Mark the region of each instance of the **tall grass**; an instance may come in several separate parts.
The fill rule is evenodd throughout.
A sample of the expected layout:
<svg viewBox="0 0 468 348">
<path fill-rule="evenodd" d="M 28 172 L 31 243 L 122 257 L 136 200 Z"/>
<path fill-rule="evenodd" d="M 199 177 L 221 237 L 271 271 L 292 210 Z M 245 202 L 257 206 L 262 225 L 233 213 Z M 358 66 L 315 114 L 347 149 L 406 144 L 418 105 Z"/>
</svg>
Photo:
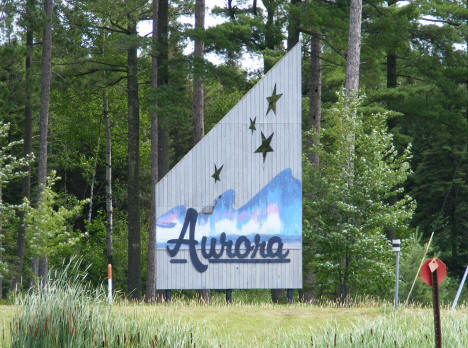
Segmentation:
<svg viewBox="0 0 468 348">
<path fill-rule="evenodd" d="M 130 321 L 127 317 L 120 317 L 113 315 L 111 306 L 107 306 L 105 293 L 102 288 L 94 290 L 87 286 L 83 275 L 78 272 L 79 263 L 75 262 L 65 266 L 61 272 L 56 272 L 50 281 L 47 288 L 33 291 L 18 300 L 21 309 L 17 318 L 13 320 L 10 326 L 11 337 L 10 348 L 23 348 L 32 347 L 36 348 L 111 347 L 194 347 L 192 328 L 180 322 L 155 317 Z M 75 274 L 74 278 L 69 276 Z"/>
<path fill-rule="evenodd" d="M 64 266 L 62 271 L 54 273 L 46 289 L 32 291 L 18 299 L 18 313 L 9 328 L 10 334 L 0 340 L 2 347 L 22 348 L 123 347 L 306 347 L 431 347 L 434 343 L 432 309 L 416 306 L 395 311 L 391 305 L 374 302 L 370 299 L 363 301 L 362 307 L 338 309 L 334 303 L 321 303 L 320 307 L 305 304 L 291 306 L 236 303 L 226 306 L 222 301 L 221 293 L 211 306 L 200 305 L 196 300 L 181 300 L 168 304 L 151 306 L 135 303 L 128 305 L 107 306 L 104 288 L 94 289 L 87 287 L 85 277 L 78 271 L 80 264 L 75 262 Z M 444 309 L 442 313 L 442 342 L 445 347 L 468 347 L 468 314 L 465 306 L 454 312 Z M 304 318 L 304 312 L 315 312 L 317 324 L 287 325 L 280 319 L 278 326 L 270 320 L 271 316 L 279 315 Z M 368 306 L 374 307 L 367 319 L 363 319 Z M 323 313 L 336 313 L 327 317 L 335 320 L 323 319 Z M 189 312 L 192 320 L 181 314 Z M 256 323 L 266 319 L 270 324 Z"/>
<path fill-rule="evenodd" d="M 349 328 L 342 329 L 338 325 L 330 324 L 317 331 L 310 331 L 307 339 L 303 331 L 289 332 L 279 332 L 276 340 L 277 344 L 272 344 L 271 347 L 358 347 L 367 348 L 394 347 L 425 348 L 434 346 L 434 334 L 433 317 L 427 310 L 416 312 L 411 309 L 398 312 L 393 311 L 373 320 L 363 320 L 353 324 Z M 459 348 L 468 347 L 468 315 L 446 311 L 442 318 L 442 342 L 444 347 Z"/>
</svg>

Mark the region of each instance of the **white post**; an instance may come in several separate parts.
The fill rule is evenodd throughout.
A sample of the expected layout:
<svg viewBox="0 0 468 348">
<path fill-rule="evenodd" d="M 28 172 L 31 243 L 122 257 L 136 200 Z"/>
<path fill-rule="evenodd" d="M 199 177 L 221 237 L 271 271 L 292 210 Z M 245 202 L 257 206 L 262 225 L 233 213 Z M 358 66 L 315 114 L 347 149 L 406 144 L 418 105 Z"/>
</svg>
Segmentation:
<svg viewBox="0 0 468 348">
<path fill-rule="evenodd" d="M 112 265 L 110 264 L 108 264 L 108 303 L 111 304 L 112 304 Z"/>
<path fill-rule="evenodd" d="M 466 280 L 468 273 L 468 265 L 465 270 L 464 274 L 458 289 L 454 300 L 451 307 L 451 310 L 455 310 L 455 308 L 456 306 L 461 292 L 464 284 Z"/>
<path fill-rule="evenodd" d="M 396 252 L 396 262 L 395 281 L 395 296 L 394 300 L 395 308 L 398 308 L 398 304 L 399 300 L 398 300 L 399 280 L 399 263 L 400 243 L 400 239 L 395 239 L 393 240 L 392 241 L 392 250 Z"/>
</svg>

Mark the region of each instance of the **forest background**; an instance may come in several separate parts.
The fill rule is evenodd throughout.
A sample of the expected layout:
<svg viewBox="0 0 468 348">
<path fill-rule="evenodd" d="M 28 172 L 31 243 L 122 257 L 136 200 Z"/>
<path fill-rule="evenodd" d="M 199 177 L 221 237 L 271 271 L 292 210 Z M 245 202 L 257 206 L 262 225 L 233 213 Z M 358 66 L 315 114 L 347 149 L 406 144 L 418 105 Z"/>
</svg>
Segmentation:
<svg viewBox="0 0 468 348">
<path fill-rule="evenodd" d="M 38 278 L 47 283 L 47 272 L 75 256 L 82 258 L 90 280 L 96 287 L 104 281 L 108 262 L 113 264 L 114 287 L 134 299 L 155 297 L 154 271 L 154 217 L 153 185 L 193 147 L 302 35 L 303 67 L 304 193 L 304 288 L 298 296 L 304 300 L 330 299 L 341 300 L 366 295 L 387 299 L 392 297 L 394 260 L 388 239 L 402 238 L 402 288 L 408 289 L 423 250 L 422 243 L 434 232 L 431 254 L 438 255 L 448 265 L 447 297 L 451 294 L 468 262 L 468 118 L 467 3 L 463 1 L 423 0 L 408 1 L 314 0 L 221 1 L 208 10 L 203 0 L 108 1 L 2 0 L 0 10 L 0 165 L 0 299 L 27 288 Z M 417 300 L 426 301 L 431 294 L 421 286 L 415 290 Z M 138 23 L 152 23 L 152 31 L 139 36 Z M 205 27 L 206 12 L 219 19 L 216 25 Z M 249 67 L 249 55 L 263 64 Z M 211 293 L 201 291 L 197 294 L 208 300 Z M 274 302 L 283 294 L 272 291 Z M 195 25 L 186 24 L 189 17 L 195 17 Z"/>
</svg>

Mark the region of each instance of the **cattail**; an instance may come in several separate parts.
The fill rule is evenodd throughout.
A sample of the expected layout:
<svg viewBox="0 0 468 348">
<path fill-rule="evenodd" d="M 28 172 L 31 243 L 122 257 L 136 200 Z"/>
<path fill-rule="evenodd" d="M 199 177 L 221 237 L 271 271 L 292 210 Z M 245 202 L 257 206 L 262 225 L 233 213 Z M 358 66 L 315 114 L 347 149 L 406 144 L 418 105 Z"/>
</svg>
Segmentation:
<svg viewBox="0 0 468 348">
<path fill-rule="evenodd" d="M 37 337 L 38 333 L 38 331 L 39 327 L 37 326 L 34 333 L 34 337 Z"/>
<path fill-rule="evenodd" d="M 156 334 L 155 336 L 154 340 L 155 338 L 155 343 L 158 343 L 158 337 Z"/>
<path fill-rule="evenodd" d="M 45 331 L 48 332 L 48 318 L 46 315 L 45 322 Z"/>
<path fill-rule="evenodd" d="M 92 340 L 94 343 L 95 332 L 94 327 L 92 330 Z"/>
<path fill-rule="evenodd" d="M 352 334 L 350 334 L 350 342 L 352 345 Z"/>
<path fill-rule="evenodd" d="M 151 342 L 152 348 L 155 348 L 154 340 L 152 338 Z"/>
<path fill-rule="evenodd" d="M 335 332 L 334 337 L 334 347 L 336 347 L 337 340 L 337 336 Z"/>
<path fill-rule="evenodd" d="M 117 345 L 120 346 L 120 336 L 121 335 L 117 334 Z"/>
<path fill-rule="evenodd" d="M 140 345 L 140 331 L 139 333 L 138 331 L 137 336 L 138 345 Z"/>
<path fill-rule="evenodd" d="M 370 333 L 372 337 L 373 335 L 373 328 L 371 328 Z"/>
<path fill-rule="evenodd" d="M 382 337 L 382 343 L 384 343 L 384 334 Z"/>
<path fill-rule="evenodd" d="M 394 347 L 396 348 L 397 347 L 397 343 L 395 339 L 394 341 Z"/>
<path fill-rule="evenodd" d="M 124 332 L 124 345 L 126 345 L 126 336 Z"/>
</svg>

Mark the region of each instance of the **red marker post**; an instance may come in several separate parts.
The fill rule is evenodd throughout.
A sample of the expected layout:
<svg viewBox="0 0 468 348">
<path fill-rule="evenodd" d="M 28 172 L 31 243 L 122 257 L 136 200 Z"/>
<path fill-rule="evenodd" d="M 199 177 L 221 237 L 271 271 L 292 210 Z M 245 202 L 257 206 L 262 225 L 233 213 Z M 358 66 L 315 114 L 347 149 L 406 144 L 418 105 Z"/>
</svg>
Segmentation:
<svg viewBox="0 0 468 348">
<path fill-rule="evenodd" d="M 111 304 L 112 304 L 112 265 L 110 264 L 108 264 L 108 303 Z"/>
<path fill-rule="evenodd" d="M 422 266 L 420 270 L 420 277 L 427 285 L 432 286 L 433 307 L 434 315 L 435 343 L 435 348 L 441 348 L 442 346 L 441 324 L 440 319 L 440 314 L 439 293 L 438 288 L 441 283 L 446 277 L 446 266 L 441 260 L 436 258 L 432 258 L 427 260 Z"/>
</svg>

